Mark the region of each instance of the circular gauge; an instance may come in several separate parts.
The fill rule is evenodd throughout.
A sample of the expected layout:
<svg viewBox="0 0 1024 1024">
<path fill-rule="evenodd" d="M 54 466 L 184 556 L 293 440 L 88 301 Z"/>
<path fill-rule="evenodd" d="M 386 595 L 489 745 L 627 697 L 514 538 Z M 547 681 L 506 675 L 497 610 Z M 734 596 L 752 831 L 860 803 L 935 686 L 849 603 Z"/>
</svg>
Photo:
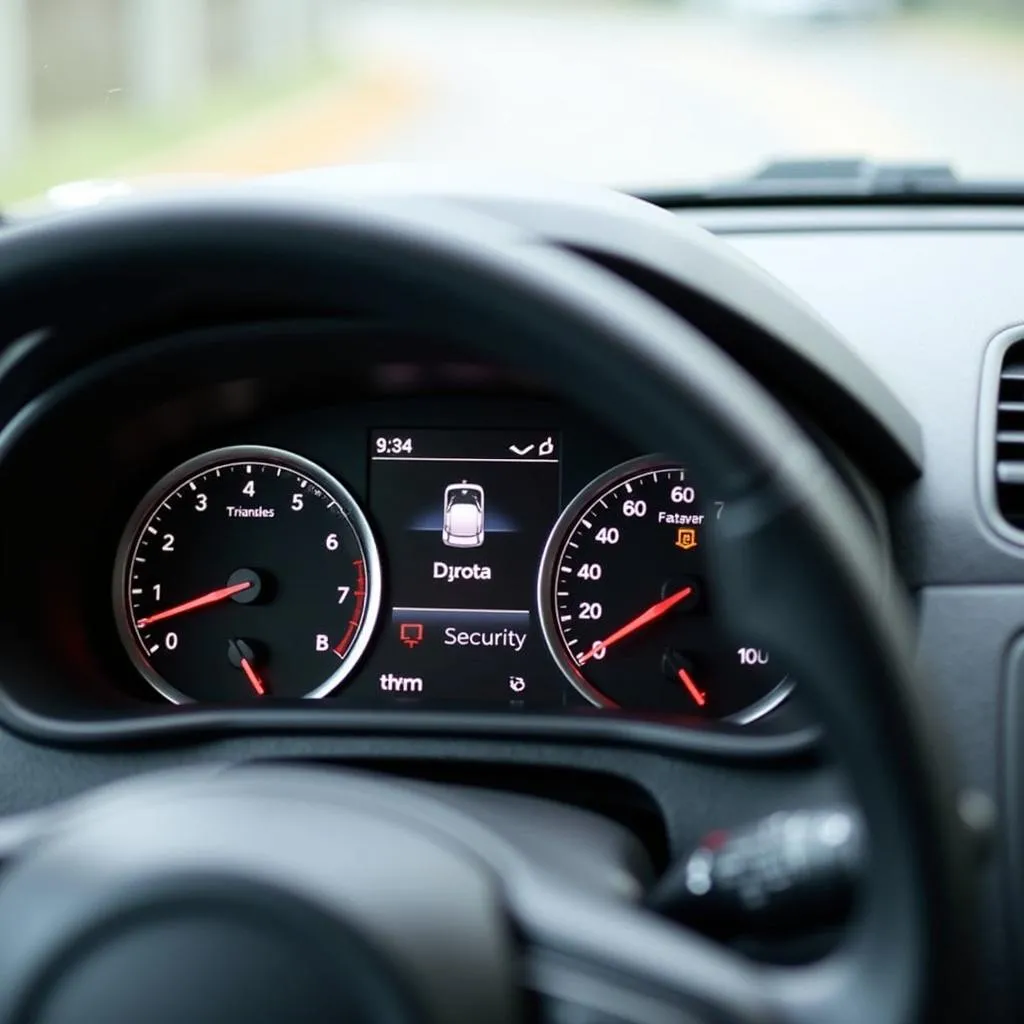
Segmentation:
<svg viewBox="0 0 1024 1024">
<path fill-rule="evenodd" d="M 249 699 L 325 697 L 347 677 L 368 644 L 380 607 L 380 562 L 369 524 L 348 490 L 324 470 L 295 454 L 264 447 L 232 447 L 210 452 L 183 464 L 155 485 L 133 515 L 121 543 L 115 565 L 114 596 L 118 629 L 134 664 L 154 688 L 171 702 L 232 702 Z"/>
<path fill-rule="evenodd" d="M 776 707 L 792 690 L 792 682 L 767 651 L 728 635 L 714 615 L 714 581 L 708 578 L 706 551 L 714 541 L 716 520 L 729 512 L 722 504 L 707 501 L 684 468 L 652 457 L 635 460 L 613 469 L 587 486 L 562 514 L 545 548 L 539 580 L 539 603 L 545 640 L 567 679 L 593 704 L 644 711 L 668 711 L 704 718 L 749 723 Z"/>
</svg>

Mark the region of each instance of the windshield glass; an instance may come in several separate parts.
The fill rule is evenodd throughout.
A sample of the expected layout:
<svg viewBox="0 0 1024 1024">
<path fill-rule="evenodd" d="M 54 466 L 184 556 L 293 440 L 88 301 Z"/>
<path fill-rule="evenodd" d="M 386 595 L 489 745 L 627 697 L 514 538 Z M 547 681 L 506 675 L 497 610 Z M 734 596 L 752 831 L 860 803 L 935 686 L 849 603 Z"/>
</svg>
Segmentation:
<svg viewBox="0 0 1024 1024">
<path fill-rule="evenodd" d="M 72 205 L 130 188 L 196 182 L 337 163 L 392 161 L 496 166 L 634 188 L 696 185 L 747 176 L 772 159 L 860 156 L 882 161 L 947 162 L 964 178 L 1024 178 L 1024 0 L 449 0 L 445 3 L 377 0 L 0 0 L 0 205 L 40 195 Z"/>
</svg>

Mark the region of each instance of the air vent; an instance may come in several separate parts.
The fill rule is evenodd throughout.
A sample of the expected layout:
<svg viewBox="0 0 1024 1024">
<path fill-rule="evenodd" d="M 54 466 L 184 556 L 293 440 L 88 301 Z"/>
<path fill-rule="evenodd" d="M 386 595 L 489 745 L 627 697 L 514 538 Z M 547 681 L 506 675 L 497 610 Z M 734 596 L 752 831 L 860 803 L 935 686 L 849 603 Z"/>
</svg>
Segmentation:
<svg viewBox="0 0 1024 1024">
<path fill-rule="evenodd" d="M 1024 340 L 1010 345 L 1005 352 L 1000 373 L 996 426 L 995 474 L 998 505 L 1004 519 L 1017 529 L 1024 530 Z"/>
</svg>

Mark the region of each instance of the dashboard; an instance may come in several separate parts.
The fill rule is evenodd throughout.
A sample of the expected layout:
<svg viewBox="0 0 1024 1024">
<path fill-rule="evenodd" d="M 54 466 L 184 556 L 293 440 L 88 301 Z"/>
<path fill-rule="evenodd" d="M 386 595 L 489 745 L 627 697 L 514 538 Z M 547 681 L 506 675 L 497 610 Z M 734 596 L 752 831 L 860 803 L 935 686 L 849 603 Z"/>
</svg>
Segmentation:
<svg viewBox="0 0 1024 1024">
<path fill-rule="evenodd" d="M 56 315 L 53 335 L 23 335 L 0 366 L 0 494 L 6 496 L 0 545 L 5 586 L 0 596 L 0 778 L 7 811 L 32 808 L 145 768 L 241 761 L 307 760 L 563 798 L 628 823 L 663 867 L 715 829 L 743 824 L 784 808 L 831 807 L 850 798 L 795 673 L 757 634 L 735 634 L 718 606 L 715 550 L 732 511 L 684 460 L 637 448 L 613 409 L 597 417 L 519 371 L 466 355 L 457 337 L 422 331 L 413 317 L 371 317 L 353 301 L 342 313 L 268 302 L 249 281 L 137 282 L 126 267 L 117 303 L 89 294 Z M 494 208 L 626 277 L 704 330 L 787 408 L 820 447 L 868 524 L 887 573 L 877 583 L 913 595 L 920 655 L 963 782 L 1001 805 L 1006 833 L 984 870 L 986 967 L 994 1006 L 1013 1007 L 1017 873 L 1024 834 L 1014 796 L 1021 781 L 1019 637 L 1024 626 L 1024 555 L 984 520 L 978 460 L 985 351 L 991 339 L 1024 319 L 1020 286 L 1006 271 L 1024 252 L 1024 218 L 1015 210 L 682 210 L 680 224 L 699 223 L 784 281 L 850 342 L 827 355 L 801 343 L 801 325 L 774 316 L 767 297 L 698 297 L 674 280 L 682 262 L 588 210 L 476 196 L 467 206 Z M 799 943 L 738 938 L 765 960 L 811 959 Z"/>
</svg>

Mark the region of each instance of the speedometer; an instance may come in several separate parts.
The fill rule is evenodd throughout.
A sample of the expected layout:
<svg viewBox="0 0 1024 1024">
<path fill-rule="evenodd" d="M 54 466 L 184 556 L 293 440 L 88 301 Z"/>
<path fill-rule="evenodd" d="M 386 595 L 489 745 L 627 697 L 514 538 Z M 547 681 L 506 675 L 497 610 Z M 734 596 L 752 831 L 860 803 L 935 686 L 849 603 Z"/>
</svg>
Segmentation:
<svg viewBox="0 0 1024 1024">
<path fill-rule="evenodd" d="M 684 467 L 656 458 L 644 458 L 621 465 L 586 486 L 563 513 L 550 538 L 542 560 L 538 595 L 544 635 L 550 650 L 569 681 L 594 705 L 649 711 L 671 711 L 698 717 L 748 723 L 774 709 L 791 691 L 793 683 L 770 652 L 729 634 L 715 616 L 715 585 L 708 572 L 707 547 L 715 542 L 715 524 L 728 512 L 723 503 L 707 500 Z"/>
</svg>

